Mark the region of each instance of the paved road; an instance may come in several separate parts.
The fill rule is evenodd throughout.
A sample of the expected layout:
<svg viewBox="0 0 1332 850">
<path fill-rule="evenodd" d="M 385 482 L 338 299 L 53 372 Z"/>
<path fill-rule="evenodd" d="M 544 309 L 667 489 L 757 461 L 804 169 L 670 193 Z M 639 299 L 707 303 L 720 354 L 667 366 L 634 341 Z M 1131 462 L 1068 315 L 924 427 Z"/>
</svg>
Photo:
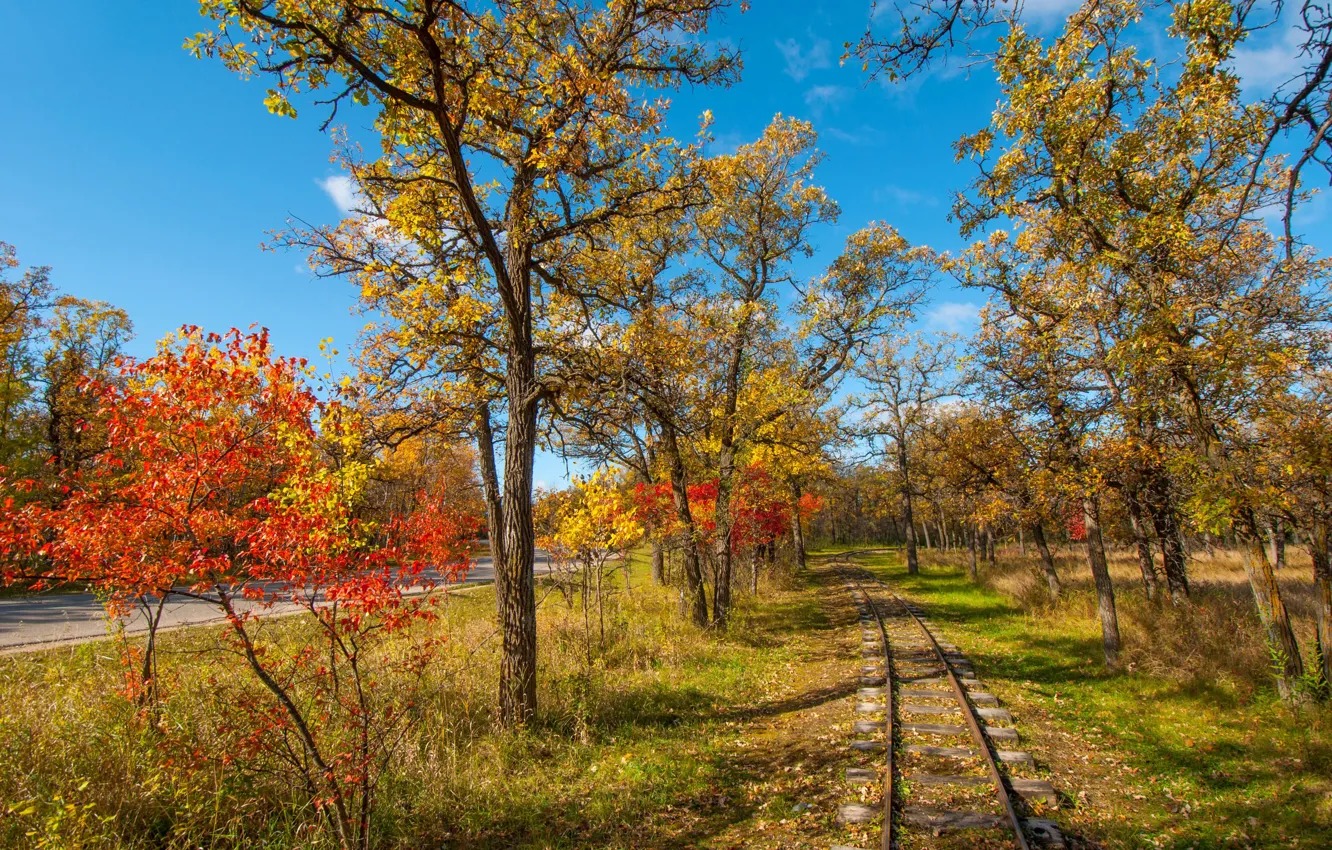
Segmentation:
<svg viewBox="0 0 1332 850">
<path fill-rule="evenodd" d="M 65 642 L 80 642 L 107 636 L 112 626 L 102 605 L 92 593 L 51 593 L 20 597 L 0 598 L 0 653 L 40 647 L 46 644 Z M 162 614 L 161 628 L 166 628 L 215 622 L 223 619 L 214 605 L 202 600 L 170 597 Z M 494 581 L 494 568 L 490 555 L 476 557 L 462 583 Z M 124 620 L 129 633 L 144 632 L 148 621 L 141 611 Z M 536 574 L 545 574 L 551 569 L 545 552 L 537 551 Z M 273 606 L 272 610 L 279 612 L 299 610 L 297 606 L 287 603 Z M 250 603 L 241 603 L 246 607 L 257 607 Z"/>
</svg>

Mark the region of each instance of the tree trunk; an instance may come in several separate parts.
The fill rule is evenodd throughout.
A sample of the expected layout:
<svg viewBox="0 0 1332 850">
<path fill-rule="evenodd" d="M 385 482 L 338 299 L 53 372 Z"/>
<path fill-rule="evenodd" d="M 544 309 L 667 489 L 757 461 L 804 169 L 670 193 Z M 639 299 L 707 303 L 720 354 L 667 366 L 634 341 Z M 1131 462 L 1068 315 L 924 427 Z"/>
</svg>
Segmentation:
<svg viewBox="0 0 1332 850">
<path fill-rule="evenodd" d="M 968 529 L 969 556 L 968 567 L 968 574 L 970 579 L 973 583 L 977 581 L 978 575 L 978 530 L 973 526 Z"/>
<path fill-rule="evenodd" d="M 1267 527 L 1271 552 L 1270 559 L 1277 571 L 1286 568 L 1286 553 L 1284 524 L 1281 517 L 1277 516 L 1272 518 Z"/>
<path fill-rule="evenodd" d="M 1332 687 L 1332 556 L 1329 550 L 1329 536 L 1326 522 L 1315 522 L 1307 535 L 1312 559 L 1317 613 L 1317 639 L 1322 662 L 1322 676 L 1325 688 Z"/>
<path fill-rule="evenodd" d="M 1093 497 L 1085 496 L 1082 501 L 1086 538 L 1086 554 L 1097 591 L 1098 611 L 1102 626 L 1103 646 L 1106 665 L 1112 667 L 1116 664 L 1120 645 L 1120 639 L 1112 580 L 1109 572 L 1099 520 L 1099 506 Z"/>
<path fill-rule="evenodd" d="M 654 539 L 651 543 L 651 576 L 653 584 L 660 586 L 666 584 L 665 559 L 665 554 L 661 543 Z"/>
<path fill-rule="evenodd" d="M 1046 578 L 1051 601 L 1055 602 L 1059 599 L 1062 589 L 1051 552 L 1043 528 L 1043 524 L 1038 520 L 1030 526 L 1033 540 L 1037 547 L 1040 557 L 1042 568 Z"/>
<path fill-rule="evenodd" d="M 660 424 L 664 447 L 669 459 L 673 499 L 677 517 L 684 531 L 683 549 L 681 555 L 685 581 L 685 591 L 694 624 L 701 628 L 707 625 L 708 609 L 697 534 L 689 503 L 685 468 L 673 423 L 663 420 Z"/>
<path fill-rule="evenodd" d="M 1140 569 L 1147 598 L 1153 601 L 1157 599 L 1157 575 L 1151 546 L 1144 525 L 1141 504 L 1135 493 L 1128 492 L 1126 501 L 1130 522 L 1131 532 L 1134 539 Z"/>
<path fill-rule="evenodd" d="M 719 459 L 718 492 L 716 502 L 716 548 L 717 567 L 714 591 L 712 625 L 719 629 L 725 629 L 728 623 L 732 597 L 733 565 L 732 538 L 733 526 L 730 514 L 731 499 L 735 469 L 734 449 L 724 437 Z"/>
<path fill-rule="evenodd" d="M 803 571 L 806 567 L 806 554 L 799 507 L 802 496 L 800 484 L 793 480 L 791 484 L 793 500 L 792 540 L 795 556 L 795 563 L 797 571 Z"/>
<path fill-rule="evenodd" d="M 1025 538 L 1024 529 L 1019 525 L 1018 532 L 1019 553 L 1021 558 L 1025 558 L 1027 554 L 1025 542 Z"/>
<path fill-rule="evenodd" d="M 586 669 L 590 671 L 592 663 L 592 658 L 590 648 L 590 623 L 589 614 L 590 582 L 590 569 L 585 560 L 581 570 L 581 596 L 584 631 L 585 657 Z"/>
<path fill-rule="evenodd" d="M 903 499 L 904 523 L 906 534 L 907 567 L 909 575 L 916 575 L 920 572 L 914 521 L 913 500 L 908 469 L 908 458 L 904 442 L 898 439 L 898 455 L 899 469 L 902 479 L 901 495 Z"/>
<path fill-rule="evenodd" d="M 928 550 L 934 548 L 929 531 L 929 524 L 928 520 L 922 520 L 921 526 L 925 542 L 925 548 Z"/>
<path fill-rule="evenodd" d="M 536 669 L 536 610 L 534 586 L 534 531 L 532 517 L 532 476 L 536 438 L 537 404 L 533 401 L 535 385 L 534 360 L 529 338 L 527 346 L 515 345 L 509 354 L 508 396 L 510 400 L 510 415 L 505 435 L 502 547 L 503 559 L 495 562 L 496 594 L 502 638 L 502 655 L 500 675 L 500 720 L 503 725 L 522 725 L 532 721 L 537 708 Z"/>
<path fill-rule="evenodd" d="M 985 528 L 984 539 L 986 554 L 987 566 L 993 571 L 996 567 L 996 556 L 994 535 L 988 524 Z"/>
<path fill-rule="evenodd" d="M 1149 488 L 1148 506 L 1163 556 L 1163 569 L 1172 604 L 1181 605 L 1189 596 L 1186 555 L 1181 544 L 1178 515 L 1168 483 L 1155 480 Z"/>
<path fill-rule="evenodd" d="M 486 513 L 487 529 L 493 564 L 498 565 L 504 561 L 502 500 L 494 454 L 494 441 L 489 402 L 484 402 L 477 406 L 475 433 Z"/>
<path fill-rule="evenodd" d="M 1247 530 L 1243 551 L 1243 562 L 1254 596 L 1260 619 L 1266 631 L 1279 693 L 1284 700 L 1293 696 L 1296 685 L 1303 676 L 1303 662 L 1272 564 L 1268 559 L 1256 518 L 1250 511 L 1241 519 Z"/>
<path fill-rule="evenodd" d="M 604 612 L 603 581 L 604 573 L 604 563 L 598 560 L 596 571 L 596 589 L 599 629 L 599 655 L 605 656 Z"/>
</svg>

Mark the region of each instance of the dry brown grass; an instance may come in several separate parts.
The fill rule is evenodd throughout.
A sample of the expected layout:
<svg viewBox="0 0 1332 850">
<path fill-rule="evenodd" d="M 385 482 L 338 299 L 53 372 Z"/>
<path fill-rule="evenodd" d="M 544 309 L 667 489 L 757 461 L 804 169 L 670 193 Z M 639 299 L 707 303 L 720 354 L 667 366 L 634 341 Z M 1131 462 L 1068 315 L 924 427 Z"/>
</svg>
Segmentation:
<svg viewBox="0 0 1332 850">
<path fill-rule="evenodd" d="M 1117 547 L 1108 552 L 1124 649 L 1121 661 L 1130 669 L 1184 680 L 1224 680 L 1245 690 L 1270 684 L 1270 658 L 1239 553 L 1228 549 L 1194 551 L 1188 565 L 1192 593 L 1189 605 L 1177 607 L 1147 600 L 1134 550 Z M 1093 620 L 1096 616 L 1096 600 L 1092 578 L 1080 545 L 1055 547 L 1055 562 L 1065 591 L 1059 605 L 1052 605 L 1034 549 L 1023 556 L 1017 546 L 1000 547 L 995 570 L 981 568 L 981 582 L 1017 601 L 1028 614 L 1044 618 L 1074 617 Z M 1277 574 L 1303 650 L 1312 653 L 1316 613 L 1311 561 L 1306 552 L 1294 547 L 1287 547 L 1288 566 Z M 932 552 L 924 563 L 962 567 L 963 555 Z"/>
<path fill-rule="evenodd" d="M 539 587 L 539 716 L 533 728 L 518 733 L 501 730 L 494 721 L 500 650 L 490 589 L 452 600 L 434 621 L 413 631 L 447 639 L 420 686 L 411 686 L 416 722 L 384 771 L 373 825 L 377 848 L 699 846 L 700 836 L 725 834 L 734 824 L 768 816 L 753 806 L 712 804 L 759 777 L 737 767 L 730 746 L 741 705 L 762 703 L 787 683 L 805 633 L 819 624 L 817 596 L 783 574 L 766 581 L 759 601 L 742 592 L 730 634 L 701 634 L 679 615 L 678 591 L 648 584 L 646 562 L 637 558 L 634 592 L 624 593 L 622 574 L 608 583 L 604 647 L 593 608 L 589 635 L 579 606 Z M 0 848 L 326 848 L 332 846 L 305 794 L 269 759 L 222 760 L 237 738 L 219 722 L 237 696 L 257 687 L 235 657 L 218 650 L 216 629 L 207 627 L 163 634 L 161 665 L 166 685 L 161 728 L 153 728 L 119 693 L 122 670 L 112 641 L 0 658 Z M 270 640 L 300 639 L 301 618 L 282 618 L 265 625 Z M 408 707 L 408 683 L 383 676 L 380 685 L 388 702 Z M 406 652 L 413 634 L 381 651 Z"/>
</svg>

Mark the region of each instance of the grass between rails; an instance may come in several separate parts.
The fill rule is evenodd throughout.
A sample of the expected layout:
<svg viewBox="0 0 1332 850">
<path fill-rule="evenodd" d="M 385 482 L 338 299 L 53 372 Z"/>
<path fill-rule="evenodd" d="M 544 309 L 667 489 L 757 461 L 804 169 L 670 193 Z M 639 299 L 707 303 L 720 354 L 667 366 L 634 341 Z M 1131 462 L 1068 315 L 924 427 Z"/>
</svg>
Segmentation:
<svg viewBox="0 0 1332 850">
<path fill-rule="evenodd" d="M 1332 846 L 1332 714 L 1325 706 L 1283 706 L 1270 686 L 1255 618 L 1237 606 L 1225 564 L 1208 565 L 1212 579 L 1198 582 L 1191 611 L 1160 611 L 1121 582 L 1120 617 L 1126 643 L 1123 672 L 1106 671 L 1101 661 L 1100 631 L 1087 578 L 1068 569 L 1069 595 L 1058 607 L 1033 604 L 1021 589 L 1030 582 L 1031 565 L 1013 560 L 982 579 L 995 588 L 969 583 L 960 558 L 926 553 L 921 575 L 908 577 L 900 554 L 864 554 L 855 559 L 925 606 L 938 628 L 972 658 L 979 678 L 1011 709 L 1024 743 L 1067 799 L 1057 818 L 1068 832 L 1089 845 L 1122 848 L 1272 848 Z"/>
<path fill-rule="evenodd" d="M 853 683 L 850 651 L 834 643 L 851 629 L 833 627 L 819 587 L 780 577 L 741 603 L 729 635 L 701 635 L 680 620 L 677 591 L 649 586 L 645 559 L 635 557 L 631 595 L 620 587 L 608 605 L 605 650 L 596 649 L 596 616 L 592 617 L 593 665 L 587 667 L 581 609 L 568 609 L 558 593 L 548 594 L 540 608 L 541 714 L 533 728 L 520 734 L 497 730 L 491 719 L 499 665 L 490 589 L 452 598 L 431 628 L 449 639 L 429 674 L 419 722 L 383 777 L 375 826 L 378 847 L 827 847 L 834 806 L 817 795 L 829 793 L 841 731 L 825 727 L 820 711 L 848 720 Z M 268 766 L 222 759 L 233 737 L 218 724 L 224 704 L 254 686 L 235 659 L 218 649 L 217 627 L 185 629 L 162 636 L 162 677 L 168 693 L 156 728 L 122 698 L 118 643 L 110 641 L 0 658 L 0 847 L 232 848 L 329 846 L 308 801 Z M 285 618 L 268 623 L 268 641 L 289 640 L 302 618 Z M 845 670 L 829 668 L 831 657 L 841 658 Z"/>
</svg>

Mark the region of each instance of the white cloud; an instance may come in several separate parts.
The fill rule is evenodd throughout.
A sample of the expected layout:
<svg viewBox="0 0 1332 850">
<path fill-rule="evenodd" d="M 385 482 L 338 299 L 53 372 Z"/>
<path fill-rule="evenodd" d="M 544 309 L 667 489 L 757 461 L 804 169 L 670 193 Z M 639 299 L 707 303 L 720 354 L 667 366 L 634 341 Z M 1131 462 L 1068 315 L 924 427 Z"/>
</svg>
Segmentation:
<svg viewBox="0 0 1332 850">
<path fill-rule="evenodd" d="M 345 175 L 336 175 L 317 181 L 320 187 L 344 215 L 352 215 L 360 204 L 360 197 L 351 178 Z"/>
<path fill-rule="evenodd" d="M 981 308 L 977 305 L 965 302 L 942 302 L 926 314 L 927 325 L 953 333 L 966 333 L 974 329 L 978 323 Z"/>
<path fill-rule="evenodd" d="M 891 202 L 901 206 L 913 206 L 917 205 L 930 206 L 938 206 L 938 201 L 935 197 L 913 190 L 890 184 L 873 190 L 872 197 L 878 203 Z"/>
<path fill-rule="evenodd" d="M 812 70 L 828 68 L 831 64 L 830 51 L 830 43 L 825 39 L 813 38 L 808 50 L 804 49 L 799 41 L 792 37 L 781 41 L 776 41 L 775 45 L 781 53 L 786 63 L 785 73 L 798 82 L 804 80 Z"/>
<path fill-rule="evenodd" d="M 716 134 L 707 146 L 710 155 L 727 155 L 734 154 L 742 144 L 745 144 L 746 140 L 742 134 L 736 131 Z"/>
<path fill-rule="evenodd" d="M 1279 33 L 1268 39 L 1264 46 L 1240 47 L 1235 50 L 1233 68 L 1240 77 L 1245 87 L 1269 91 L 1291 80 L 1303 69 L 1306 60 L 1300 56 L 1300 48 L 1307 35 L 1295 26 L 1288 26 Z"/>
<path fill-rule="evenodd" d="M 854 130 L 846 130 L 841 128 L 833 127 L 820 130 L 820 133 L 844 143 L 856 146 L 880 144 L 883 140 L 885 134 L 878 128 L 870 125 L 862 124 Z"/>
<path fill-rule="evenodd" d="M 821 117 L 825 109 L 830 108 L 835 110 L 838 105 L 849 97 L 849 92 L 845 87 L 836 85 L 823 85 L 813 87 L 806 91 L 804 97 L 804 102 L 812 111 L 816 117 Z"/>
</svg>

